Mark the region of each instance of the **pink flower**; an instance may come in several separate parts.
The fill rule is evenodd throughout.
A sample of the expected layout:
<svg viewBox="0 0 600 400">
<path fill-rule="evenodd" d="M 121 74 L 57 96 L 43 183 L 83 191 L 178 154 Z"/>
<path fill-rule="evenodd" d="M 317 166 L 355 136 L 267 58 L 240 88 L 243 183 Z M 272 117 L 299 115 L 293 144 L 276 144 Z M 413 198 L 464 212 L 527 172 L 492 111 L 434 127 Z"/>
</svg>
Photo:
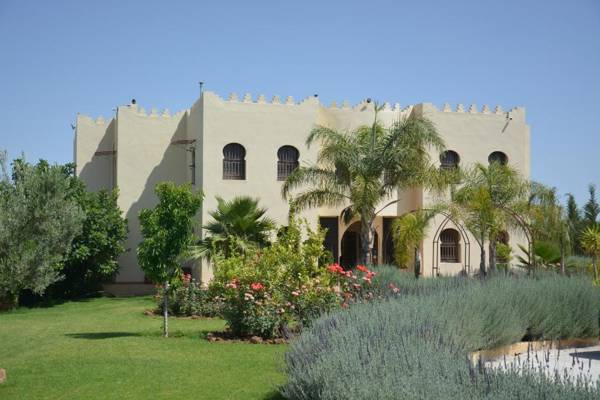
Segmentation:
<svg viewBox="0 0 600 400">
<path fill-rule="evenodd" d="M 234 281 L 231 282 L 226 285 L 227 288 L 236 289 L 237 289 L 237 283 Z"/>
<path fill-rule="evenodd" d="M 366 273 L 370 272 L 369 271 L 364 265 L 357 265 L 356 269 L 357 268 L 360 271 Z"/>
<path fill-rule="evenodd" d="M 264 285 L 263 285 L 259 282 L 255 282 L 250 285 L 251 289 L 255 291 L 259 291 L 263 289 L 264 289 Z"/>
<path fill-rule="evenodd" d="M 291 294 L 295 297 L 299 296 L 301 294 L 297 291 L 292 291 Z"/>
<path fill-rule="evenodd" d="M 338 264 L 332 264 L 327 267 L 327 269 L 332 273 L 337 273 L 342 274 L 344 273 L 344 269 Z"/>
</svg>

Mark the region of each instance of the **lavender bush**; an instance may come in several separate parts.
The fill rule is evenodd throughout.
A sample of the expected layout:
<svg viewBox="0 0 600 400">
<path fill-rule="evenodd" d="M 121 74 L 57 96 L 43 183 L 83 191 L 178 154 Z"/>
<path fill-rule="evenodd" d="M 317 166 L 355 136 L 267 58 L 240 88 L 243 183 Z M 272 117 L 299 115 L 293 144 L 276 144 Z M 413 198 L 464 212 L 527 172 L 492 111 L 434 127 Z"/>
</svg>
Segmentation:
<svg viewBox="0 0 600 400">
<path fill-rule="evenodd" d="M 281 392 L 289 399 L 519 399 L 600 399 L 600 382 L 591 383 L 569 378 L 557 379 L 535 370 L 495 370 L 482 366 L 472 366 L 466 357 L 468 352 L 511 343 L 526 339 L 581 337 L 599 337 L 600 291 L 583 278 L 544 275 L 533 278 L 496 276 L 484 281 L 462 278 L 417 280 L 389 271 L 379 273 L 377 284 L 384 288 L 391 280 L 404 294 L 381 301 L 356 305 L 347 310 L 323 315 L 292 344 L 285 358 L 289 380 Z"/>
</svg>

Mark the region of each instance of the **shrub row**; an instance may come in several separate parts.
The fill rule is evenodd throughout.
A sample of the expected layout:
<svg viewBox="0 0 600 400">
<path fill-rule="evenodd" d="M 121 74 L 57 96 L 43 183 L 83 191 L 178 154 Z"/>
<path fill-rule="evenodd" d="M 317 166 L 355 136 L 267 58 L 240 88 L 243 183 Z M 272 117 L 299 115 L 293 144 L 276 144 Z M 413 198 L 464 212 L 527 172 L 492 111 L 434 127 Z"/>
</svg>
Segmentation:
<svg viewBox="0 0 600 400">
<path fill-rule="evenodd" d="M 289 399 L 488 399 L 591 399 L 600 397 L 600 381 L 592 385 L 567 379 L 556 380 L 534 371 L 503 371 L 472 367 L 467 359 L 467 352 L 507 344 L 530 338 L 599 337 L 600 291 L 583 278 L 546 275 L 533 278 L 496 276 L 484 281 L 462 278 L 419 280 L 390 271 L 380 271 L 373 285 L 384 287 L 392 281 L 404 294 L 387 300 L 357 305 L 346 311 L 330 313 L 321 317 L 292 344 L 285 358 L 289 380 L 281 392 Z"/>
</svg>

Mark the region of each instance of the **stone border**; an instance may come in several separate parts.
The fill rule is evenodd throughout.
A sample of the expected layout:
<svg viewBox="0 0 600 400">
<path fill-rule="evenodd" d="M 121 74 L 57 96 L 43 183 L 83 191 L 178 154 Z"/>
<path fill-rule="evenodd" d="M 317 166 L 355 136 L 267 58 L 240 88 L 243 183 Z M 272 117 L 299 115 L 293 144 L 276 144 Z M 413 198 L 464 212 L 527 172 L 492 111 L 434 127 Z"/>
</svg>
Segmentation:
<svg viewBox="0 0 600 400">
<path fill-rule="evenodd" d="M 534 341 L 528 342 L 520 342 L 491 349 L 472 352 L 468 354 L 469 360 L 474 364 L 482 362 L 494 361 L 505 356 L 514 357 L 526 353 L 530 351 L 534 352 L 550 348 L 553 349 L 576 348 L 581 348 L 594 346 L 600 344 L 600 340 L 596 338 L 575 338 L 571 339 Z"/>
</svg>

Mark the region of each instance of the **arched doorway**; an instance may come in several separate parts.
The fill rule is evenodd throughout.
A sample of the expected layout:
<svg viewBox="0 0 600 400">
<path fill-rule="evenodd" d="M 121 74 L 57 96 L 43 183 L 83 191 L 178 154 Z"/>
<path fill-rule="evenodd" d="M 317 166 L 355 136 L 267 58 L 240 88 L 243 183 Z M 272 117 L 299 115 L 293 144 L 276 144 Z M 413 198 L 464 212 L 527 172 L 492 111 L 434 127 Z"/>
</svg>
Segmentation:
<svg viewBox="0 0 600 400">
<path fill-rule="evenodd" d="M 341 252 L 339 262 L 345 269 L 353 268 L 359 264 L 360 256 L 360 247 L 361 243 L 360 236 L 360 221 L 356 221 L 347 228 L 342 237 L 341 244 Z M 374 235 L 373 264 L 378 264 L 378 244 L 379 244 L 377 232 L 375 230 Z"/>
</svg>

